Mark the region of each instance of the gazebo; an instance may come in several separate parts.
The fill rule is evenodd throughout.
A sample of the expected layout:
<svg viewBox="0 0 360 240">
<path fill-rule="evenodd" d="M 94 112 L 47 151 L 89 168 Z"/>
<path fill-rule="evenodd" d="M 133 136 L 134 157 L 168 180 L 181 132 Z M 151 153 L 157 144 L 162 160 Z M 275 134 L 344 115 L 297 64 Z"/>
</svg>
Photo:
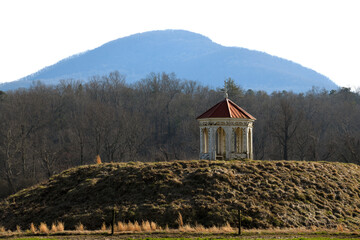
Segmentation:
<svg viewBox="0 0 360 240">
<path fill-rule="evenodd" d="M 221 159 L 225 160 L 234 159 L 253 159 L 253 124 L 256 119 L 232 101 L 226 97 L 225 99 L 218 103 L 202 114 L 197 119 L 199 123 L 200 131 L 200 159 L 214 160 Z"/>
</svg>

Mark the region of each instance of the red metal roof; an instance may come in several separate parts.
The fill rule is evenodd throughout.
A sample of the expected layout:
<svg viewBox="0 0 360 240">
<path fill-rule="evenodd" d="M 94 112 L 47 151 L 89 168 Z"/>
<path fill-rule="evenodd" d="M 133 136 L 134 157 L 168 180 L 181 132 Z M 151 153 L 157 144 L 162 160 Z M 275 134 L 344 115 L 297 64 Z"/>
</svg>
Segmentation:
<svg viewBox="0 0 360 240">
<path fill-rule="evenodd" d="M 252 115 L 248 113 L 243 109 L 236 104 L 234 102 L 227 98 L 224 99 L 224 100 L 218 103 L 208 110 L 199 116 L 197 119 L 208 118 L 241 118 L 246 119 L 257 120 Z"/>
</svg>

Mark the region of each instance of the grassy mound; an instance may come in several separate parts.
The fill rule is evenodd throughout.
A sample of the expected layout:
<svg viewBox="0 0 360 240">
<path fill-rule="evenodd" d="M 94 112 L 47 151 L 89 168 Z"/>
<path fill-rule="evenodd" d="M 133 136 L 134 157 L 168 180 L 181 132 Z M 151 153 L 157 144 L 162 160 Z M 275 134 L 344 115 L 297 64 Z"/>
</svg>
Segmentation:
<svg viewBox="0 0 360 240">
<path fill-rule="evenodd" d="M 185 223 L 193 224 L 198 223 L 206 226 L 236 223 L 237 209 L 241 208 L 243 226 L 249 228 L 288 227 L 313 226 L 333 228 L 340 225 L 352 229 L 358 229 L 360 225 L 360 167 L 352 164 L 313 162 L 272 161 L 175 161 L 156 163 L 120 163 L 83 166 L 67 170 L 53 177 L 47 182 L 19 192 L 0 203 L 0 224 L 8 229 L 15 229 L 17 224 L 27 230 L 31 222 L 38 224 L 45 221 L 48 225 L 56 221 L 65 222 L 65 228 L 70 229 L 80 222 L 88 229 L 99 229 L 104 221 L 110 223 L 112 210 L 115 205 L 118 210 L 117 221 L 139 221 L 146 220 L 153 221 L 163 226 L 175 227 L 178 213 L 182 214 Z"/>
</svg>

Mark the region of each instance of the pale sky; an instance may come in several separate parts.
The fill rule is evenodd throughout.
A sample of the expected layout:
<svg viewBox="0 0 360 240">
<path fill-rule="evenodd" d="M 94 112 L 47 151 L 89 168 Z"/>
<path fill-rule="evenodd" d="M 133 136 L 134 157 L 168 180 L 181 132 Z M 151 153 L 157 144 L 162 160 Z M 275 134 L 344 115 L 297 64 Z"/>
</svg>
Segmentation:
<svg viewBox="0 0 360 240">
<path fill-rule="evenodd" d="M 95 48 L 109 41 L 141 32 L 168 29 L 182 29 L 202 34 L 223 46 L 236 46 L 264 52 L 299 63 L 328 77 L 342 87 L 360 87 L 360 0 L 250 0 L 246 1 L 218 0 L 116 0 L 0 0 L 0 82 L 13 81 L 30 74 L 72 55 Z"/>
</svg>

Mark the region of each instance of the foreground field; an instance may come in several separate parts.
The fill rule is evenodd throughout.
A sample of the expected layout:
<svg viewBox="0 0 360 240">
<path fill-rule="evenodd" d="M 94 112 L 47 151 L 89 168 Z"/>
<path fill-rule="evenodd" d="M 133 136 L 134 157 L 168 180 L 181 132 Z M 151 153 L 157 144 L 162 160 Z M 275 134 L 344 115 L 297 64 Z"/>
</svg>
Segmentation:
<svg viewBox="0 0 360 240">
<path fill-rule="evenodd" d="M 308 229 L 304 228 L 278 229 L 259 229 L 243 230 L 240 236 L 235 228 L 232 232 L 224 232 L 219 229 L 211 231 L 208 229 L 204 231 L 200 229 L 183 229 L 173 229 L 150 231 L 143 231 L 139 232 L 131 231 L 121 232 L 117 231 L 113 235 L 109 229 L 92 231 L 84 230 L 78 230 L 55 232 L 49 232 L 45 234 L 39 232 L 33 233 L 29 230 L 21 231 L 21 230 L 13 232 L 9 231 L 4 232 L 0 232 L 0 238 L 12 239 L 41 240 L 55 239 L 62 240 L 95 240 L 130 239 L 137 239 L 158 240 L 167 239 L 171 240 L 178 239 L 232 239 L 274 239 L 299 240 L 319 240 L 354 239 L 360 239 L 360 231 L 346 231 L 342 229 Z"/>
<path fill-rule="evenodd" d="M 230 225 L 236 227 L 238 216 L 238 210 L 241 210 L 241 219 L 244 229 L 290 228 L 329 229 L 360 230 L 360 166 L 352 164 L 316 162 L 276 161 L 175 161 L 170 162 L 143 163 L 137 162 L 92 165 L 69 169 L 58 175 L 54 176 L 47 182 L 19 192 L 9 197 L 0 203 L 0 227 L 14 231 L 18 228 L 29 229 L 31 222 L 38 227 L 42 222 L 51 227 L 54 223 L 63 222 L 66 230 L 75 230 L 80 223 L 87 230 L 100 230 L 103 224 L 112 222 L 112 211 L 116 208 L 116 221 L 139 223 L 145 221 L 154 222 L 163 229 L 179 227 L 178 216 L 182 214 L 183 224 L 197 225 L 207 227 Z"/>
<path fill-rule="evenodd" d="M 124 239 L 130 239 L 134 240 L 138 239 L 155 240 L 180 240 L 184 239 L 203 240 L 208 240 L 212 239 L 221 240 L 253 239 L 260 240 L 274 239 L 291 240 L 334 240 L 351 239 L 355 240 L 360 239 L 360 235 L 355 234 L 349 235 L 320 235 L 316 236 L 306 235 L 300 236 L 296 234 L 284 236 L 282 235 L 274 235 L 274 234 L 262 236 L 263 235 L 246 235 L 242 236 L 228 235 L 210 235 L 206 236 L 200 235 L 185 235 L 187 234 L 179 235 L 113 235 L 115 236 L 107 235 L 91 235 L 88 234 L 84 235 L 77 235 L 55 236 L 47 236 L 45 237 L 41 236 L 15 237 L 11 237 L 8 239 L 21 240 L 63 240 L 67 239 L 72 240 L 101 240 Z"/>
</svg>

